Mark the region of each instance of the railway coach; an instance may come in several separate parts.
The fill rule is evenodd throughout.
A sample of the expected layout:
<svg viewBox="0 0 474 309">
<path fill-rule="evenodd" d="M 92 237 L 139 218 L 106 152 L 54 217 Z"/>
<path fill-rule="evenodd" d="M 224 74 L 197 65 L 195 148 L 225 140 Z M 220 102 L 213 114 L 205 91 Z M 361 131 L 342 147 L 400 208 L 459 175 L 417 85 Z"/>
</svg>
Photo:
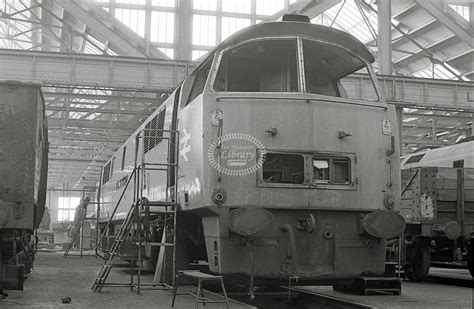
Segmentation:
<svg viewBox="0 0 474 309">
<path fill-rule="evenodd" d="M 47 119 L 45 115 L 44 99 L 38 84 L 9 81 L 0 81 L 0 290 L 23 290 L 24 276 L 31 269 L 34 258 L 34 231 L 39 225 L 44 213 L 46 198 L 46 185 L 48 161 L 48 142 Z"/>
</svg>

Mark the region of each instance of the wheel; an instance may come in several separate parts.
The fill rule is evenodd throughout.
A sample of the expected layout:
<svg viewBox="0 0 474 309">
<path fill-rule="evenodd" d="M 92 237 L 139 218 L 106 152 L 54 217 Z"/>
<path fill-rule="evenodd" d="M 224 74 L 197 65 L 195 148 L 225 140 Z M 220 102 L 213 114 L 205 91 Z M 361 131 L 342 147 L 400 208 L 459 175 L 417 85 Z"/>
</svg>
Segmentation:
<svg viewBox="0 0 474 309">
<path fill-rule="evenodd" d="M 474 261 L 470 261 L 467 263 L 469 271 L 472 277 L 474 277 Z"/>
<path fill-rule="evenodd" d="M 405 274 L 407 278 L 411 281 L 416 282 L 423 281 L 427 276 L 429 271 L 430 265 L 431 260 L 429 247 L 425 246 L 418 246 L 412 260 L 412 265 L 405 270 Z"/>
<path fill-rule="evenodd" d="M 342 281 L 337 281 L 333 286 L 333 290 L 340 291 L 349 291 L 353 288 L 354 284 L 354 280 L 340 280 Z"/>
<path fill-rule="evenodd" d="M 467 261 L 467 265 L 470 273 L 473 278 L 474 276 L 474 242 L 472 239 L 468 242 L 467 249 L 468 247 Z"/>
</svg>

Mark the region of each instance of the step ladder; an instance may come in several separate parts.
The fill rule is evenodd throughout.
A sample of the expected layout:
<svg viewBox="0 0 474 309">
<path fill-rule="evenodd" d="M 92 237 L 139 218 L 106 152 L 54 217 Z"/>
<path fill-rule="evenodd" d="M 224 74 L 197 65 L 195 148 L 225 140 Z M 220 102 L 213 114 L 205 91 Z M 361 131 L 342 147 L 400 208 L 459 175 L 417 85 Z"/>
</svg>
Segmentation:
<svg viewBox="0 0 474 309">
<path fill-rule="evenodd" d="M 98 242 L 97 226 L 98 224 L 98 217 L 88 216 L 88 207 L 95 204 L 98 209 L 100 204 L 99 200 L 98 198 L 96 202 L 92 201 L 91 197 L 98 193 L 97 187 L 93 186 L 84 186 L 82 190 L 81 201 L 79 205 L 80 209 L 76 211 L 76 212 L 73 224 L 70 227 L 67 233 L 70 238 L 70 241 L 67 246 L 63 255 L 64 258 L 71 256 L 76 256 L 83 257 L 84 245 L 84 239 L 94 240 L 94 246 L 96 246 Z M 84 226 L 87 221 L 91 222 L 95 226 L 96 230 L 95 236 L 84 236 Z M 70 251 L 74 248 L 79 248 L 79 254 L 70 254 Z"/>
<path fill-rule="evenodd" d="M 79 235 L 75 235 L 68 244 L 64 253 L 63 256 L 65 259 L 69 254 L 70 250 L 74 247 L 76 247 L 80 245 L 80 240 Z"/>
<path fill-rule="evenodd" d="M 90 201 L 90 198 L 86 199 L 83 197 L 80 201 L 79 205 L 77 206 L 73 222 L 69 228 L 67 234 L 70 238 L 70 241 L 64 253 L 63 257 L 67 257 L 71 249 L 75 246 L 80 245 L 80 235 L 84 218 L 86 215 L 86 210 L 87 206 Z"/>
<path fill-rule="evenodd" d="M 94 245 L 96 248 L 98 241 L 99 237 L 98 232 L 98 216 L 94 217 L 95 216 L 89 217 L 87 216 L 88 212 L 88 206 L 93 205 L 97 206 L 96 213 L 97 215 L 100 208 L 100 188 L 93 186 L 84 186 L 82 190 L 81 199 L 81 204 L 78 206 L 82 206 L 83 208 L 79 214 L 79 217 L 76 212 L 75 221 L 68 231 L 68 235 L 71 239 L 64 253 L 63 257 L 72 256 L 78 256 L 83 257 L 84 245 L 84 239 L 95 240 Z M 94 224 L 96 232 L 95 231 L 95 236 L 84 236 L 84 224 L 87 220 Z M 79 254 L 70 254 L 70 252 L 74 247 L 79 248 Z M 97 194 L 95 203 L 89 198 L 95 195 Z M 85 205 L 84 202 L 87 197 L 89 200 Z M 77 231 L 71 231 L 74 226 Z"/>
<path fill-rule="evenodd" d="M 95 292 L 100 292 L 104 286 L 131 286 L 129 285 L 113 283 L 106 283 L 107 278 L 110 273 L 116 257 L 121 249 L 123 242 L 129 232 L 134 221 L 135 213 L 137 208 L 136 205 L 132 205 L 117 234 L 112 245 L 109 250 L 108 254 L 105 261 L 94 282 L 92 289 Z"/>
<path fill-rule="evenodd" d="M 134 194 L 133 203 L 114 240 L 103 265 L 92 287 L 93 292 L 100 292 L 103 286 L 119 286 L 130 287 L 131 291 L 136 288 L 138 294 L 143 286 L 149 286 L 168 289 L 173 289 L 176 271 L 176 252 L 177 196 L 178 156 L 179 138 L 178 130 L 168 130 L 145 127 L 136 137 L 135 150 L 135 162 L 133 171 L 110 218 L 105 230 L 107 234 L 112 219 L 133 176 Z M 124 241 L 131 234 L 132 251 L 131 270 L 131 278 L 129 283 L 106 283 L 107 278 L 113 266 L 115 259 L 119 254 Z M 161 247 L 155 272 L 154 282 L 143 284 L 141 276 L 143 260 L 142 250 L 144 246 L 155 247 Z M 153 172 L 163 173 L 166 178 L 166 197 L 162 200 L 150 200 L 145 196 L 146 184 L 146 177 Z M 156 146 L 164 141 L 166 142 L 167 155 L 165 162 L 146 162 L 146 153 L 151 149 L 150 145 Z M 166 248 L 172 248 L 172 285 L 167 284 L 165 276 L 166 264 Z M 157 228 L 162 230 L 162 237 L 160 242 L 153 241 L 150 236 L 150 230 L 153 226 L 155 222 Z M 135 263 L 137 268 L 137 277 L 135 282 Z M 158 220 L 150 221 L 150 217 L 157 217 Z"/>
</svg>

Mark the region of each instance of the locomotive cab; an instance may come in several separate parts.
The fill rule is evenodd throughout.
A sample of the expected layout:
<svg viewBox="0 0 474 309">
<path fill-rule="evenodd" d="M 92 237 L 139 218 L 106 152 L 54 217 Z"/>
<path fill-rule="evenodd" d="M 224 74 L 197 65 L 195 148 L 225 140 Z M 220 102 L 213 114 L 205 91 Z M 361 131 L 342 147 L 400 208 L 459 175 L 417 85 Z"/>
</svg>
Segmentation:
<svg viewBox="0 0 474 309">
<path fill-rule="evenodd" d="M 363 274 L 384 274 L 385 240 L 398 235 L 404 228 L 404 220 L 395 212 L 399 209 L 400 177 L 397 125 L 394 107 L 386 104 L 377 84 L 371 64 L 375 60 L 365 46 L 351 35 L 337 30 L 293 19 L 282 22 L 262 23 L 240 31 L 218 45 L 147 120 L 105 166 L 102 189 L 103 218 L 108 219 L 114 205 L 118 202 L 117 218 L 124 218 L 134 193 L 132 186 L 121 188 L 134 170 L 133 156 L 129 150 L 135 148 L 135 137 L 143 130 L 153 128 L 179 130 L 178 171 L 175 184 L 168 178 L 145 174 L 143 196 L 152 201 L 169 195 L 167 189 L 176 186 L 179 206 L 177 242 L 176 246 L 178 269 L 185 267 L 181 262 L 207 259 L 210 272 L 225 275 L 228 279 L 279 284 L 291 278 L 299 278 L 299 283 L 324 282 L 357 278 Z M 143 147 L 145 162 L 158 162 L 172 152 L 161 140 L 148 140 L 144 137 Z M 361 77 L 357 72 L 365 72 L 370 78 Z"/>
<path fill-rule="evenodd" d="M 378 88 L 371 64 L 373 57 L 363 45 L 351 36 L 333 29 L 299 22 L 281 22 L 257 25 L 226 40 L 194 72 L 195 77 L 185 81 L 180 95 L 184 101 L 179 116 L 179 130 L 191 136 L 180 150 L 180 166 L 187 171 L 179 181 L 181 205 L 185 211 L 191 211 L 201 217 L 210 268 L 212 272 L 230 275 L 246 274 L 261 279 L 281 279 L 295 277 L 310 281 L 331 278 L 353 278 L 365 274 L 380 274 L 384 273 L 385 239 L 397 236 L 404 230 L 404 220 L 394 212 L 399 206 L 399 182 L 398 141 L 394 107 L 387 106 Z M 362 81 L 351 73 L 366 72 L 372 79 Z"/>
</svg>

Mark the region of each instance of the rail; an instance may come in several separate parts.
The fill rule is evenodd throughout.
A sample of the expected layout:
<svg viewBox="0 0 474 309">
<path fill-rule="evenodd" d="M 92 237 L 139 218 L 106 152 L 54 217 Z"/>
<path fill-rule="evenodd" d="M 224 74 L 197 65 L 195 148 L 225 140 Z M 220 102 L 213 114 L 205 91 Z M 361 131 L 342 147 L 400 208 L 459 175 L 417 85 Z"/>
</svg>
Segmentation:
<svg viewBox="0 0 474 309">
<path fill-rule="evenodd" d="M 291 287 L 283 286 L 279 288 L 268 288 L 264 291 L 255 292 L 256 299 L 251 300 L 247 292 L 240 292 L 232 291 L 227 293 L 231 299 L 259 308 L 265 309 L 282 308 L 282 304 L 285 304 L 285 308 L 291 309 L 310 308 L 325 308 L 348 309 L 371 309 L 376 307 L 343 297 L 339 297 L 336 295 L 330 295 L 330 293 L 318 292 L 309 290 L 304 287 Z M 218 293 L 217 289 L 215 288 L 210 290 L 215 293 Z"/>
</svg>

